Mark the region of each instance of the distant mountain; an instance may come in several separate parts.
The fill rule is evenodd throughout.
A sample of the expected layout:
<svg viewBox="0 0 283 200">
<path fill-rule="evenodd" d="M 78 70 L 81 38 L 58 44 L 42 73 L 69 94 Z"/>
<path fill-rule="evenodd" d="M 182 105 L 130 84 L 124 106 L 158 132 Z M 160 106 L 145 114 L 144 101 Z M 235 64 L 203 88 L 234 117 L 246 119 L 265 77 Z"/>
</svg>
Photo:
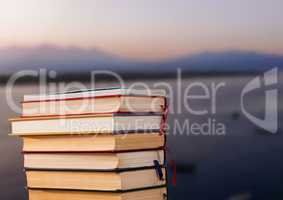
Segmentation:
<svg viewBox="0 0 283 200">
<path fill-rule="evenodd" d="M 206 52 L 177 59 L 173 60 L 163 63 L 165 67 L 166 66 L 180 66 L 180 68 L 200 72 L 211 72 L 215 71 L 230 72 L 246 72 L 261 71 L 266 70 L 273 67 L 278 67 L 283 69 L 283 56 L 277 55 L 259 53 L 246 51 L 227 51 L 225 52 Z"/>
<path fill-rule="evenodd" d="M 61 71 L 65 72 L 72 71 L 78 71 L 78 72 L 91 69 L 95 66 L 117 66 L 127 61 L 118 57 L 102 51 L 95 49 L 90 49 L 86 50 L 81 48 L 73 47 L 64 48 L 51 45 L 43 45 L 35 47 L 18 47 L 0 48 L 0 73 L 11 73 L 19 70 L 26 69 L 37 69 L 42 68 L 53 69 L 57 71 Z"/>
<path fill-rule="evenodd" d="M 250 72 L 261 71 L 276 66 L 283 69 L 283 56 L 243 51 L 211 52 L 207 52 L 170 60 L 150 62 L 129 60 L 95 49 L 84 49 L 73 47 L 64 48 L 51 45 L 43 45 L 35 47 L 18 47 L 0 48 L 0 74 L 9 74 L 22 69 L 37 69 L 42 68 L 53 69 L 59 72 L 87 72 L 91 70 L 104 69 L 112 70 L 121 73 L 140 73 L 145 74 L 172 73 L 176 71 L 176 68 L 181 68 L 183 72 L 190 73 L 197 72 L 202 73 L 225 72 Z"/>
</svg>

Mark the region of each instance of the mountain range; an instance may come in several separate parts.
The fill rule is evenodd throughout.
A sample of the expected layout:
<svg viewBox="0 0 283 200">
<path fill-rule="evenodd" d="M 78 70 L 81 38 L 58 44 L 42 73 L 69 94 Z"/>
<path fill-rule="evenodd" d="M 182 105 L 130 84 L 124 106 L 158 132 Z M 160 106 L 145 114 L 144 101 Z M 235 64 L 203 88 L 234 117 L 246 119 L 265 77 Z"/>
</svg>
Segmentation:
<svg viewBox="0 0 283 200">
<path fill-rule="evenodd" d="M 236 72 L 242 73 L 263 71 L 273 67 L 277 67 L 282 70 L 283 68 L 283 55 L 278 55 L 236 50 L 217 52 L 205 52 L 169 60 L 153 61 L 142 61 L 126 59 L 94 48 L 92 49 L 84 49 L 76 47 L 69 47 L 65 48 L 52 45 L 42 45 L 34 47 L 6 47 L 0 48 L 0 75 L 7 75 L 20 70 L 27 69 L 35 69 L 44 68 L 56 70 L 57 72 L 72 73 L 76 72 L 85 73 L 91 70 L 111 70 L 120 73 L 141 73 L 146 74 L 171 73 L 176 72 L 176 68 L 180 68 L 187 73 L 206 73 L 225 72 L 229 73 Z"/>
</svg>

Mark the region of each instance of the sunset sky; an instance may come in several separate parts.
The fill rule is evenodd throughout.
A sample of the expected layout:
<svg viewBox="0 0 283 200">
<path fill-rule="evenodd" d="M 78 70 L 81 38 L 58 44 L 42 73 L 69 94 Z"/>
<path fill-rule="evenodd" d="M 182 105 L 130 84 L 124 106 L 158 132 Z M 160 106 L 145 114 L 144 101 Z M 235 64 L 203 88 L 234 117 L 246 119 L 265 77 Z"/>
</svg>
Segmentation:
<svg viewBox="0 0 283 200">
<path fill-rule="evenodd" d="M 166 59 L 207 51 L 244 50 L 278 54 L 283 54 L 283 0 L 277 0 L 158 0 L 26 0 L 22 1 L 14 0 L 5 1 L 1 0 L 0 13 L 0 48 L 12 46 L 35 46 L 43 44 L 51 44 L 65 47 L 72 46 L 84 48 L 97 48 L 104 51 L 128 58 L 153 60 Z"/>
</svg>

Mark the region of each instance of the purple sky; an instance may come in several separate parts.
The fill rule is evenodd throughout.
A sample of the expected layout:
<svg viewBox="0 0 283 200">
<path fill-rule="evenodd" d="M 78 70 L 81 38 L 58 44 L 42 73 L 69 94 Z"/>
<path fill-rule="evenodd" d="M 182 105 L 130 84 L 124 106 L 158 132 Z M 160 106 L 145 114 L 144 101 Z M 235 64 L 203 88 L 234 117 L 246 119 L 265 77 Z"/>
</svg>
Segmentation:
<svg viewBox="0 0 283 200">
<path fill-rule="evenodd" d="M 97 48 L 107 52 L 128 58 L 153 60 L 162 59 L 167 59 L 205 51 L 246 50 L 268 53 L 283 54 L 283 0 L 277 0 L 173 0 L 72 0 L 28 0 L 22 1 L 10 0 L 1 2 L 0 13 L 0 48 L 11 46 L 35 46 L 43 44 L 50 44 L 64 47 L 73 46 L 84 48 Z"/>
</svg>

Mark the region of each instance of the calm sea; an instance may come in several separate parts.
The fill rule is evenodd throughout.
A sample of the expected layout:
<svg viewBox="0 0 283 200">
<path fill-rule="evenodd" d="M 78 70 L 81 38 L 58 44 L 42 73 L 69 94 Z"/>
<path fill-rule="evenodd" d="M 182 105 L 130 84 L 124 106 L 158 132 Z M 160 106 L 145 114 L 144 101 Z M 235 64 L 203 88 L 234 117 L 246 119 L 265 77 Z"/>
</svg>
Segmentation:
<svg viewBox="0 0 283 200">
<path fill-rule="evenodd" d="M 175 188 L 169 183 L 170 199 L 175 200 L 179 199 L 206 200 L 214 199 L 218 200 L 259 199 L 283 199 L 283 144 L 282 129 L 274 135 L 260 129 L 247 119 L 241 111 L 240 102 L 240 96 L 243 86 L 253 77 L 200 77 L 182 79 L 181 88 L 178 92 L 177 82 L 173 79 L 166 79 L 151 81 L 144 81 L 152 87 L 161 82 L 167 82 L 172 89 L 171 110 L 169 121 L 170 129 L 168 137 L 168 144 L 170 152 L 168 156 L 169 160 L 177 160 L 177 184 Z M 23 161 L 21 151 L 21 140 L 16 137 L 9 137 L 9 125 L 8 118 L 18 116 L 11 109 L 7 103 L 4 85 L 0 90 L 0 159 L 0 200 L 26 200 L 27 196 L 25 188 L 26 184 L 23 169 Z M 197 81 L 201 86 L 192 88 L 191 94 L 204 95 L 204 85 L 209 95 L 212 95 L 214 84 L 226 83 L 218 91 L 215 96 L 216 102 L 216 107 L 212 108 L 213 103 L 211 99 L 195 100 L 188 101 L 188 105 L 183 104 L 186 93 L 186 88 Z M 245 101 L 249 112 L 255 115 L 264 117 L 264 90 L 258 90 L 248 95 Z M 225 135 L 201 135 L 190 130 L 194 124 L 205 124 L 204 133 L 209 128 L 214 132 L 215 127 L 225 124 Z M 13 99 L 19 104 L 24 94 L 38 93 L 38 88 L 34 85 L 26 85 L 13 88 Z M 282 128 L 282 98 L 280 95 L 279 102 L 279 124 Z M 209 112 L 204 115 L 197 115 L 190 113 L 188 109 L 201 112 Z M 115 83 L 100 83 L 99 87 L 113 86 Z M 282 82 L 278 92 L 282 92 Z M 169 176 L 171 177 L 172 172 L 169 168 Z"/>
</svg>

